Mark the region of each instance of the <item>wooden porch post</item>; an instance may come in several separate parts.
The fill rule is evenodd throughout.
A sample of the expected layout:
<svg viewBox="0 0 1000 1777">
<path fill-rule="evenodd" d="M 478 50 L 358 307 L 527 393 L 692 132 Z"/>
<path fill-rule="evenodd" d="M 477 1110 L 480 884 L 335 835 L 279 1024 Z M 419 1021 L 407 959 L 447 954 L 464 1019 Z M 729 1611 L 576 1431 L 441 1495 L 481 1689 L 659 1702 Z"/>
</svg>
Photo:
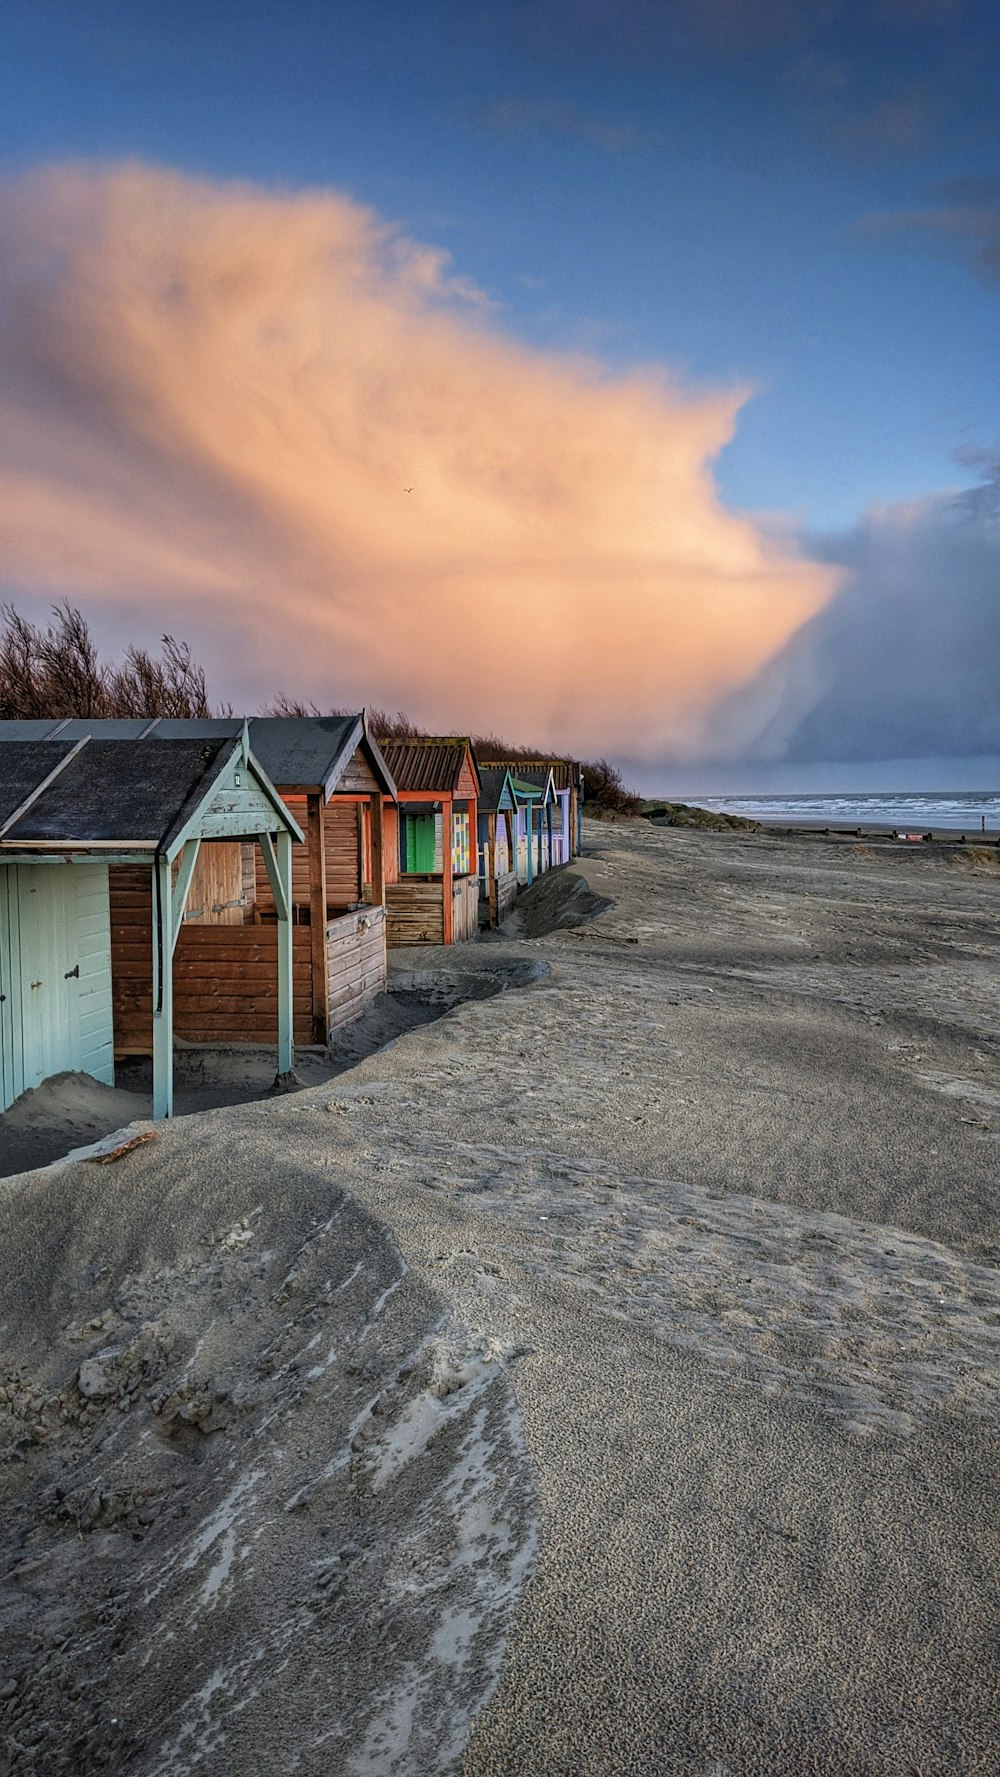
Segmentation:
<svg viewBox="0 0 1000 1777">
<path fill-rule="evenodd" d="M 307 797 L 307 842 L 310 894 L 312 1011 L 313 1041 L 325 1045 L 328 1035 L 328 977 L 326 943 L 327 902 L 324 799 L 321 792 Z"/>
<path fill-rule="evenodd" d="M 292 836 L 284 826 L 276 835 L 276 844 L 268 832 L 259 832 L 258 838 L 268 877 L 277 916 L 277 975 L 278 1017 L 277 1071 L 279 1078 L 291 1072 L 293 1063 L 293 930 L 291 921 L 292 871 Z"/>
<path fill-rule="evenodd" d="M 526 838 L 527 868 L 527 886 L 531 885 L 534 877 L 533 862 L 533 837 L 532 804 L 529 799 L 524 806 Z"/>
<path fill-rule="evenodd" d="M 497 816 L 495 812 L 490 812 L 487 817 L 488 838 L 487 845 L 487 880 L 489 923 L 492 928 L 498 924 L 498 905 L 496 859 L 496 832 Z"/>
<path fill-rule="evenodd" d="M 293 930 L 290 916 L 292 897 L 292 838 L 287 829 L 282 827 L 277 836 L 277 858 L 278 872 L 284 892 L 285 907 L 278 910 L 278 1035 L 277 1070 L 279 1077 L 291 1072 L 293 1065 Z"/>
<path fill-rule="evenodd" d="M 553 836 L 552 813 L 551 804 L 546 804 L 546 836 L 547 854 L 546 869 L 552 869 L 552 842 Z"/>
<path fill-rule="evenodd" d="M 152 871 L 152 926 L 153 1016 L 152 1025 L 153 1075 L 152 1112 L 154 1120 L 169 1118 L 173 1113 L 173 1036 L 172 967 L 173 932 L 171 874 L 169 860 L 159 856 L 154 859 Z"/>
<path fill-rule="evenodd" d="M 453 836 L 453 803 L 449 796 L 442 804 L 443 871 L 442 882 L 443 908 L 443 941 L 447 946 L 454 942 L 453 902 L 453 875 L 452 858 Z"/>
<path fill-rule="evenodd" d="M 384 825 L 383 818 L 383 801 L 381 793 L 376 791 L 371 798 L 370 809 L 371 833 L 372 901 L 374 905 L 384 905 L 385 899 Z"/>
</svg>

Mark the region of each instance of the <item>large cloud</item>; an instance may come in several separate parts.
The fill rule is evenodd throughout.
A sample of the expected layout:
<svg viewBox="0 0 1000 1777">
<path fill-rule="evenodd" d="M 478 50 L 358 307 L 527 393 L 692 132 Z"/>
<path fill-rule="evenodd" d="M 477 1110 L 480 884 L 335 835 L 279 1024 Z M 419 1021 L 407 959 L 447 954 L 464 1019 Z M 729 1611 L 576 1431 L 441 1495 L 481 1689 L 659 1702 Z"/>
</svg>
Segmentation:
<svg viewBox="0 0 1000 1777">
<path fill-rule="evenodd" d="M 948 494 L 872 512 L 856 530 L 846 536 L 813 540 L 813 550 L 844 571 L 845 579 L 835 598 L 794 636 L 748 687 L 726 700 L 715 721 L 716 753 L 723 758 L 809 765 L 817 761 L 940 760 L 1000 755 L 1000 463 L 986 463 L 983 484 L 968 493 Z"/>
<path fill-rule="evenodd" d="M 805 562 L 717 502 L 708 464 L 731 436 L 741 394 L 685 395 L 657 371 L 612 379 L 595 364 L 530 351 L 506 339 L 476 292 L 451 276 L 443 255 L 406 241 L 349 199 L 329 194 L 279 195 L 133 167 L 58 169 L 13 182 L 0 203 L 0 385 L 0 574 L 25 609 L 66 594 L 96 616 L 102 640 L 141 639 L 168 627 L 196 643 L 219 693 L 250 704 L 279 689 L 327 700 L 403 705 L 425 721 L 462 728 L 496 726 L 544 744 L 645 754 L 704 749 L 706 711 L 752 675 L 832 592 L 837 570 Z"/>
</svg>

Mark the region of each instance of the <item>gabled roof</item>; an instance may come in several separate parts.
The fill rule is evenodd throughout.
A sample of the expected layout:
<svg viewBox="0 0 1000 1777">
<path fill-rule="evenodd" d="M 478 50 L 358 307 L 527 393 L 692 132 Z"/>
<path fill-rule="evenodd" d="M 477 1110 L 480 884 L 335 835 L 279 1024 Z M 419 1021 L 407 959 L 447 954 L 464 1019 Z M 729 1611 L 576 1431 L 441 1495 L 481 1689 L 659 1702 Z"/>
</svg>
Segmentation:
<svg viewBox="0 0 1000 1777">
<path fill-rule="evenodd" d="M 551 770 L 555 787 L 559 789 L 579 787 L 582 782 L 582 766 L 576 761 L 563 758 L 539 756 L 532 758 L 479 760 L 480 769 L 489 768 L 507 767 L 512 775 L 531 778 L 535 772 Z"/>
<path fill-rule="evenodd" d="M 253 717 L 248 719 L 252 752 L 273 784 L 292 790 L 321 792 L 329 798 L 359 745 L 364 747 L 377 780 L 388 795 L 395 795 L 395 784 L 378 748 L 369 733 L 364 712 L 339 717 Z M 244 724 L 243 717 L 167 719 L 75 719 L 56 721 L 0 722 L 0 740 L 37 740 L 45 736 L 70 743 L 86 736 L 94 740 L 218 740 L 241 735 Z"/>
<path fill-rule="evenodd" d="M 0 855 L 22 849 L 62 851 L 115 848 L 123 852 L 170 853 L 231 766 L 245 764 L 274 812 L 274 825 L 285 825 L 298 839 L 302 837 L 253 755 L 247 752 L 242 733 L 208 739 L 153 740 L 66 738 L 42 742 L 6 741 L 0 744 Z M 261 819 L 247 819 L 247 833 L 256 831 Z"/>
<path fill-rule="evenodd" d="M 550 768 L 546 767 L 538 770 L 531 769 L 521 770 L 512 768 L 510 772 L 511 783 L 516 797 L 521 800 L 537 802 L 543 806 L 555 801 L 555 789 Z"/>
<path fill-rule="evenodd" d="M 479 773 L 481 788 L 478 806 L 481 813 L 495 813 L 502 809 L 514 808 L 514 794 L 507 768 L 498 766 L 479 767 Z"/>
<path fill-rule="evenodd" d="M 422 737 L 404 741 L 380 741 L 380 748 L 401 796 L 418 792 L 448 795 L 456 793 L 464 769 L 470 767 L 478 792 L 480 777 L 468 737 Z"/>
</svg>

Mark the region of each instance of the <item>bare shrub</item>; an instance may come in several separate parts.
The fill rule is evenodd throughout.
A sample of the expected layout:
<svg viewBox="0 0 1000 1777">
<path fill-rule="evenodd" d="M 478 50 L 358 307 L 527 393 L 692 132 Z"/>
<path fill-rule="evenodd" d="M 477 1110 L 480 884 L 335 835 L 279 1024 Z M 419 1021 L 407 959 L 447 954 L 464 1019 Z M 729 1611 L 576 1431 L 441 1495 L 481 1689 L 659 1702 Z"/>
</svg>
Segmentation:
<svg viewBox="0 0 1000 1777">
<path fill-rule="evenodd" d="M 53 621 L 46 627 L 32 625 L 10 605 L 0 605 L 0 719 L 204 717 L 211 715 L 203 669 L 193 661 L 189 646 L 166 634 L 161 637 L 162 656 L 156 657 L 141 647 L 129 646 L 120 664 L 102 665 L 83 613 L 66 603 L 53 607 Z"/>
</svg>

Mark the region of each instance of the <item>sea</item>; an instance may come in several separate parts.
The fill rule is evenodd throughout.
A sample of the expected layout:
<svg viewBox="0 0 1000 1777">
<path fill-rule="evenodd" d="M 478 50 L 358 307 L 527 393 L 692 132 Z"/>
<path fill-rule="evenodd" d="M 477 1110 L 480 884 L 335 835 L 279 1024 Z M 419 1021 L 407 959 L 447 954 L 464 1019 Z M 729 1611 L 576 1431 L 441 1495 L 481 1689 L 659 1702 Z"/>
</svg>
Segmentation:
<svg viewBox="0 0 1000 1777">
<path fill-rule="evenodd" d="M 1000 827 L 1000 789 L 995 791 L 951 792 L 863 792 L 762 795 L 708 796 L 688 799 L 707 809 L 790 826 L 807 825 L 905 831 L 950 830 L 966 833 L 970 838 L 982 831 L 995 833 Z"/>
</svg>

